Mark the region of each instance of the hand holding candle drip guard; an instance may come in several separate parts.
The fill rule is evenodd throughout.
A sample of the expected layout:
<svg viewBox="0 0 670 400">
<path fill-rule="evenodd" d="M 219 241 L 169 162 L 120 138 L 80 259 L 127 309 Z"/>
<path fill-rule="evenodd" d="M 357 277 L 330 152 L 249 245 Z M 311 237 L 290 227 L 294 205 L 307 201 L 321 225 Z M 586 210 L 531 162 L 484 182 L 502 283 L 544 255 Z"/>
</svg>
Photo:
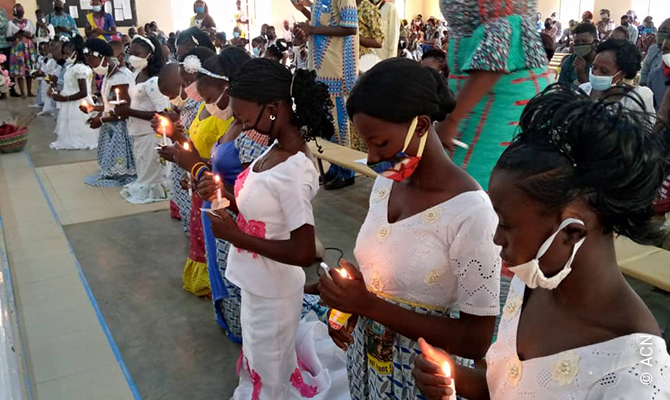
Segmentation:
<svg viewBox="0 0 670 400">
<path fill-rule="evenodd" d="M 426 342 L 423 338 L 419 338 L 418 343 L 422 353 L 416 360 L 412 374 L 418 387 L 423 395 L 430 400 L 456 400 L 455 380 L 453 372 L 454 368 L 454 363 L 450 356 L 441 349 L 432 346 Z"/>
</svg>

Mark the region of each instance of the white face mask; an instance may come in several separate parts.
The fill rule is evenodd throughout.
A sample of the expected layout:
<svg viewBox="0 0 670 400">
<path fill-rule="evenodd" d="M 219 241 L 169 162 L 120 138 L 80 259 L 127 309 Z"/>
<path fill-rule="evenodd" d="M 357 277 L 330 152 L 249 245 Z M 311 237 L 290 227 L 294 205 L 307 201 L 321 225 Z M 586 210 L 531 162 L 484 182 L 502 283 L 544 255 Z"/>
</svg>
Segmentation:
<svg viewBox="0 0 670 400">
<path fill-rule="evenodd" d="M 70 57 L 65 60 L 65 64 L 68 66 L 73 65 L 75 63 L 76 59 L 76 53 L 73 53 Z"/>
<path fill-rule="evenodd" d="M 662 57 L 662 59 L 665 64 L 669 69 L 670 67 L 670 53 L 666 54 L 665 53 Z"/>
<path fill-rule="evenodd" d="M 176 98 L 172 99 L 170 99 L 170 103 L 175 106 L 175 107 L 180 108 L 183 106 L 186 101 L 182 96 L 183 90 L 183 86 L 180 86 L 180 90 L 179 94 Z"/>
<path fill-rule="evenodd" d="M 144 58 L 136 56 L 131 55 L 129 58 L 129 62 L 132 67 L 135 71 L 141 71 L 145 69 L 148 65 L 149 61 L 148 62 L 148 58 Z"/>
<path fill-rule="evenodd" d="M 105 60 L 103 59 L 98 67 L 95 67 L 93 70 L 96 74 L 100 76 L 106 76 L 109 70 L 109 62 L 108 64 L 103 66 Z"/>
<path fill-rule="evenodd" d="M 194 82 L 188 86 L 184 89 L 188 97 L 193 100 L 199 103 L 203 101 L 202 97 L 197 90 L 196 83 L 197 82 Z"/>
<path fill-rule="evenodd" d="M 590 74 L 589 80 L 591 84 L 593 90 L 602 91 L 608 90 L 613 86 L 615 77 L 619 74 L 618 73 L 612 76 L 598 76 L 594 75 L 592 69 L 589 74 Z"/>
<path fill-rule="evenodd" d="M 229 120 L 232 116 L 232 110 L 230 105 L 224 110 L 219 108 L 218 104 L 224 96 L 225 92 L 222 92 L 218 99 L 213 103 L 207 103 L 205 106 L 208 112 L 213 116 L 221 120 Z"/>
<path fill-rule="evenodd" d="M 514 267 L 508 268 L 525 283 L 529 288 L 534 289 L 538 287 L 545 289 L 552 290 L 556 288 L 568 275 L 572 271 L 571 266 L 577 252 L 585 240 L 585 237 L 576 243 L 573 249 L 572 254 L 561 271 L 549 279 L 543 273 L 539 264 L 539 259 L 548 251 L 556 237 L 561 231 L 571 224 L 579 224 L 585 226 L 581 220 L 569 218 L 562 222 L 556 232 L 552 235 L 543 243 L 538 252 L 536 257 L 528 262 Z"/>
</svg>

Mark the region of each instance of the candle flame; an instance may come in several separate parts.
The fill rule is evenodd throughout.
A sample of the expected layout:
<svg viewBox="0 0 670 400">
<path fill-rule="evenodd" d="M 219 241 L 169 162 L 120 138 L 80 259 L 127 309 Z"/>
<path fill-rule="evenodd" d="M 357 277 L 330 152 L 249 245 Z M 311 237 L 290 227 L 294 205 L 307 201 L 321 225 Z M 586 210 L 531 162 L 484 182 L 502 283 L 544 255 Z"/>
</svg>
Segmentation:
<svg viewBox="0 0 670 400">
<path fill-rule="evenodd" d="M 445 361 L 442 365 L 442 369 L 445 376 L 450 377 L 451 377 L 451 367 L 449 362 L 447 361 Z"/>
<path fill-rule="evenodd" d="M 184 146 L 183 146 L 185 150 L 188 150 L 186 151 L 190 150 L 190 147 L 188 142 L 184 143 Z"/>
<path fill-rule="evenodd" d="M 351 279 L 350 275 L 348 273 L 344 268 L 341 268 L 337 270 L 340 275 L 344 278 Z"/>
<path fill-rule="evenodd" d="M 117 87 L 115 90 L 116 95 L 119 95 L 120 91 Z"/>
<path fill-rule="evenodd" d="M 168 122 L 166 118 L 162 117 L 160 117 L 160 122 L 162 127 L 165 128 L 168 124 Z"/>
<path fill-rule="evenodd" d="M 220 182 L 220 178 L 219 175 L 214 175 L 214 180 L 218 183 Z"/>
<path fill-rule="evenodd" d="M 83 100 L 81 103 L 82 106 L 87 107 L 88 107 L 88 104 L 86 100 Z"/>
</svg>

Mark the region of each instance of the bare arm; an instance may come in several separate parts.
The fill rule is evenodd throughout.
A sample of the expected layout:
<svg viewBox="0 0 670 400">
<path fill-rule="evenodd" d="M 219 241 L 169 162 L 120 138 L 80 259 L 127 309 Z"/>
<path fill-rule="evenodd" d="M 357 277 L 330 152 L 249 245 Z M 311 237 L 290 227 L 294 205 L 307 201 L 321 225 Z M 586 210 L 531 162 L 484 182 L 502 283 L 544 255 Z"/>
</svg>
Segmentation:
<svg viewBox="0 0 670 400">
<path fill-rule="evenodd" d="M 88 96 L 87 85 L 86 79 L 78 79 L 79 92 L 72 95 L 67 96 L 63 96 L 59 94 L 53 95 L 53 99 L 58 102 L 64 102 L 77 101 L 85 98 Z"/>
<path fill-rule="evenodd" d="M 380 48 L 383 46 L 376 39 L 367 37 L 360 37 L 360 45 L 369 48 Z"/>
</svg>

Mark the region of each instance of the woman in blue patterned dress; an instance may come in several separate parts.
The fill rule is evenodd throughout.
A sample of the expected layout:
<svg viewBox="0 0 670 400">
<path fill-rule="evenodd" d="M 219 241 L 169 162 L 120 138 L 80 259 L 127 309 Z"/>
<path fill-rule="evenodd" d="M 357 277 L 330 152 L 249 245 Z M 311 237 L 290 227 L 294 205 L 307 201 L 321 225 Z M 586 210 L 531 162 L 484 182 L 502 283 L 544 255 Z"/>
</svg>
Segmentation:
<svg viewBox="0 0 670 400">
<path fill-rule="evenodd" d="M 118 99 L 129 101 L 128 91 L 134 80 L 133 73 L 120 63 L 118 58 L 123 53 L 114 50 L 107 42 L 101 39 L 89 39 L 84 50 L 87 64 L 100 76 L 104 76 L 102 87 L 102 106 L 81 105 L 80 109 L 84 112 L 89 113 L 94 111 L 99 113 L 90 118 L 88 122 L 92 129 L 100 129 L 98 145 L 98 158 L 99 174 L 86 178 L 85 183 L 92 186 L 105 187 L 120 187 L 133 182 L 136 178 L 135 158 L 133 152 L 133 141 L 128 132 L 127 118 L 120 118 L 112 113 L 112 103 Z"/>
</svg>

